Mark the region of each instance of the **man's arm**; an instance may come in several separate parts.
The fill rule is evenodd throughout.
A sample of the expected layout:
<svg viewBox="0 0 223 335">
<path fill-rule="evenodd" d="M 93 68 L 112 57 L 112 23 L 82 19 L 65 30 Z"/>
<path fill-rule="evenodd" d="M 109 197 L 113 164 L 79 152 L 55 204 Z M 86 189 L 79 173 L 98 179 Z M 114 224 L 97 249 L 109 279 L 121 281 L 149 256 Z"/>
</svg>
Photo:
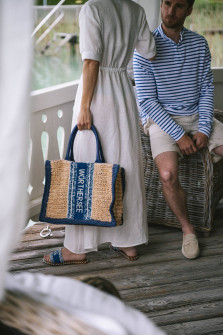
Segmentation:
<svg viewBox="0 0 223 335">
<path fill-rule="evenodd" d="M 134 74 L 138 99 L 140 107 L 139 113 L 143 124 L 150 118 L 174 139 L 178 145 L 182 153 L 188 155 L 193 153 L 197 151 L 193 141 L 185 132 L 181 126 L 177 124 L 161 105 L 158 99 L 157 94 L 157 89 L 155 80 L 154 75 L 149 62 L 135 51 L 133 60 Z"/>
<path fill-rule="evenodd" d="M 192 137 L 196 145 L 197 149 L 201 149 L 207 146 L 208 141 L 212 128 L 213 120 L 214 100 L 214 96 L 213 75 L 211 69 L 211 56 L 209 48 L 206 41 L 205 54 L 205 58 L 203 75 L 200 95 L 199 104 L 199 123 L 198 132 Z"/>
<path fill-rule="evenodd" d="M 172 137 L 176 141 L 180 139 L 184 135 L 184 131 L 172 118 L 161 105 L 158 99 L 157 94 L 157 89 L 155 79 L 149 61 L 136 52 L 135 51 L 133 60 L 134 76 L 136 88 L 140 110 L 139 112 L 142 123 L 145 124 L 149 117 L 150 118 Z"/>
</svg>

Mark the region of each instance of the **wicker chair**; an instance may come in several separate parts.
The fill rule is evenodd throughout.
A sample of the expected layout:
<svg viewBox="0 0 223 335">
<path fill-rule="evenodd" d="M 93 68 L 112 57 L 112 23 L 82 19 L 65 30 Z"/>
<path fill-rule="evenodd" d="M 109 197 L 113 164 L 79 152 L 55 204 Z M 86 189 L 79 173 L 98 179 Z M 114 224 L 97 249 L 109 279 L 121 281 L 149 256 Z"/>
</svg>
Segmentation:
<svg viewBox="0 0 223 335">
<path fill-rule="evenodd" d="M 179 163 L 179 177 L 181 185 L 186 193 L 189 213 L 191 223 L 195 226 L 196 230 L 202 231 L 207 233 L 211 231 L 213 227 L 213 220 L 216 207 L 223 194 L 223 160 L 217 163 L 213 164 L 209 153 L 207 149 L 204 149 L 199 152 L 188 157 L 183 158 Z M 167 205 L 162 192 L 162 186 L 159 177 L 158 171 L 153 161 L 150 145 L 150 138 L 144 134 L 142 126 L 141 128 L 141 136 L 144 168 L 146 192 L 147 212 L 148 222 L 156 224 L 161 224 L 181 228 L 180 224 Z M 215 109 L 215 117 L 223 123 L 223 112 Z"/>
</svg>

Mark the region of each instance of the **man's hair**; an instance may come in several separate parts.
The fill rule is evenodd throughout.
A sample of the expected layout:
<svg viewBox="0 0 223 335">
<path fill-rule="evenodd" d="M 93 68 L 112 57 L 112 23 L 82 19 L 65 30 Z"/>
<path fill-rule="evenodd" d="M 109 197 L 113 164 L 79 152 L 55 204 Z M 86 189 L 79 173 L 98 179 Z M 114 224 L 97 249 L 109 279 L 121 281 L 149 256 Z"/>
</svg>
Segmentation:
<svg viewBox="0 0 223 335">
<path fill-rule="evenodd" d="M 189 7 L 193 7 L 193 5 L 195 1 L 196 0 L 187 0 L 187 1 L 189 5 Z"/>
<path fill-rule="evenodd" d="M 193 5 L 195 1 L 196 0 L 187 0 L 189 6 L 189 8 L 194 6 Z M 163 0 L 162 1 L 163 3 Z"/>
</svg>

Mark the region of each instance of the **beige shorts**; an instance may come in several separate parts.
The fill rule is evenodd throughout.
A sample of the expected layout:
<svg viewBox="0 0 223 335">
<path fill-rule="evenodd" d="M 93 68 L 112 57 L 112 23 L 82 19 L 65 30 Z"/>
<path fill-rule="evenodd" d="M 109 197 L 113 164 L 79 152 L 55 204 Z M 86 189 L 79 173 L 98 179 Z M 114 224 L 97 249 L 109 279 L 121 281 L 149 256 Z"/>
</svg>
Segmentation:
<svg viewBox="0 0 223 335">
<path fill-rule="evenodd" d="M 178 153 L 181 157 L 183 156 L 177 144 L 170 135 L 169 135 L 150 119 L 149 119 L 144 126 L 144 131 L 146 135 L 150 136 L 151 148 L 153 159 L 158 155 L 162 153 L 170 151 L 174 151 Z M 214 119 L 214 121 L 211 134 L 209 138 L 208 145 L 209 152 L 213 155 L 213 161 L 216 162 L 223 158 L 217 155 L 213 152 L 213 149 L 219 146 L 223 145 L 223 125 L 219 120 Z M 194 135 L 198 131 L 198 127 L 199 115 L 195 114 L 191 116 L 173 116 L 173 118 L 177 124 L 178 124 L 184 129 L 187 134 Z"/>
</svg>

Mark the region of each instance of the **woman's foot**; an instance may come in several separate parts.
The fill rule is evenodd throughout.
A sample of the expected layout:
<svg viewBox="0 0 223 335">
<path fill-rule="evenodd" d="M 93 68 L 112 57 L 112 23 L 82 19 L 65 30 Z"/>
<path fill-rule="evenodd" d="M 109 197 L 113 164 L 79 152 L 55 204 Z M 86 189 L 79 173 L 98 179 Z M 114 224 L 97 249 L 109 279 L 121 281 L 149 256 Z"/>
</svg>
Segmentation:
<svg viewBox="0 0 223 335">
<path fill-rule="evenodd" d="M 81 262 L 85 263 L 86 262 L 86 258 L 85 254 L 79 254 L 73 253 L 66 248 L 62 248 L 62 249 L 56 251 L 50 254 L 46 255 L 44 255 L 43 260 L 45 263 L 54 265 L 53 259 L 55 258 L 54 255 L 58 258 L 58 263 L 63 264 L 75 264 L 76 261 L 77 265 L 79 262 L 81 265 Z"/>
<path fill-rule="evenodd" d="M 136 250 L 136 247 L 115 247 L 111 245 L 110 244 L 110 249 L 114 251 L 116 253 L 120 255 L 121 255 L 127 259 L 131 261 L 137 260 L 139 257 Z"/>
<path fill-rule="evenodd" d="M 119 250 L 121 250 L 129 257 L 134 257 L 138 256 L 137 252 L 136 247 L 122 247 L 120 248 L 119 246 Z"/>
</svg>

